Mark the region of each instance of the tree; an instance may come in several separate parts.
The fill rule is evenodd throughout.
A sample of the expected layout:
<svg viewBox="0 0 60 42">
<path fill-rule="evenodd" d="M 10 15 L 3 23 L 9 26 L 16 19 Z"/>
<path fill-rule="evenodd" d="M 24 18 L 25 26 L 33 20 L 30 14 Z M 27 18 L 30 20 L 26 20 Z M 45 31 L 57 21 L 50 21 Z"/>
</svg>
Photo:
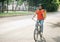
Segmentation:
<svg viewBox="0 0 60 42">
<path fill-rule="evenodd" d="M 17 2 L 17 6 L 16 4 L 15 11 L 17 9 L 18 5 L 21 5 L 22 4 L 24 0 L 16 0 Z"/>
<path fill-rule="evenodd" d="M 2 1 L 2 10 L 0 11 L 4 12 L 4 1 L 7 1 L 5 0 L 0 0 L 1 3 Z"/>
<path fill-rule="evenodd" d="M 58 11 L 56 10 L 58 10 L 58 6 L 59 6 L 57 2 L 56 4 L 56 0 L 47 0 L 46 2 L 46 0 L 42 2 L 43 5 L 48 12 Z"/>
<path fill-rule="evenodd" d="M 8 2 L 9 4 L 8 0 L 7 1 L 7 14 L 8 12 Z"/>
<path fill-rule="evenodd" d="M 42 4 L 46 10 L 50 12 L 51 11 L 52 12 L 53 11 L 57 11 L 59 5 L 58 4 L 57 2 L 56 4 L 56 0 L 27 0 L 29 1 L 29 5 L 32 6 L 39 6 L 37 5 Z"/>
</svg>

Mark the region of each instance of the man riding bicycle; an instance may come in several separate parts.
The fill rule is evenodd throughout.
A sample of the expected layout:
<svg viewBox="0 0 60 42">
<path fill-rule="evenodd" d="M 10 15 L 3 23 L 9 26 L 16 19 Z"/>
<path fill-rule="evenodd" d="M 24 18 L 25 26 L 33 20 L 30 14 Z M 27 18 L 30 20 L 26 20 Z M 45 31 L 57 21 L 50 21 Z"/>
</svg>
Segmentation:
<svg viewBox="0 0 60 42">
<path fill-rule="evenodd" d="M 44 20 L 46 17 L 46 10 L 44 10 L 42 5 L 39 5 L 38 9 L 36 10 L 34 15 L 32 19 L 37 15 L 37 21 L 35 26 L 36 26 L 37 29 L 37 23 L 40 23 L 41 24 L 40 29 L 41 27 L 41 31 L 40 31 L 42 35 L 43 33 L 43 26 Z"/>
</svg>

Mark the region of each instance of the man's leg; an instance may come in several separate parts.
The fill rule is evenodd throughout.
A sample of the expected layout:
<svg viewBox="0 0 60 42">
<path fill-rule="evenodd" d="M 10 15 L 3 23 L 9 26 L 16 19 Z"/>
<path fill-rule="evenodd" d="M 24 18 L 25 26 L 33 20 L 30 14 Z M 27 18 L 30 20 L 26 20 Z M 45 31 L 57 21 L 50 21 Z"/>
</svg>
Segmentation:
<svg viewBox="0 0 60 42">
<path fill-rule="evenodd" d="M 41 33 L 40 34 L 41 39 L 43 40 L 43 26 L 44 20 L 40 20 L 40 25 L 41 23 L 40 29 Z"/>
<path fill-rule="evenodd" d="M 41 20 L 40 22 L 41 26 L 40 26 L 42 34 L 43 32 L 43 26 L 44 20 Z"/>
</svg>

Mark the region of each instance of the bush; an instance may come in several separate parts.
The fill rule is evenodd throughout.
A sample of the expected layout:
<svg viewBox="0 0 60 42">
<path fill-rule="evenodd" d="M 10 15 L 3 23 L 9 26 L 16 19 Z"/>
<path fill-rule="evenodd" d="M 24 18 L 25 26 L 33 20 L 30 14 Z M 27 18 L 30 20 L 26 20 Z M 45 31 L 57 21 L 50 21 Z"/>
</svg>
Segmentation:
<svg viewBox="0 0 60 42">
<path fill-rule="evenodd" d="M 49 12 L 53 12 L 58 10 L 59 5 L 56 3 L 53 3 L 49 4 L 43 4 L 44 8 Z"/>
</svg>

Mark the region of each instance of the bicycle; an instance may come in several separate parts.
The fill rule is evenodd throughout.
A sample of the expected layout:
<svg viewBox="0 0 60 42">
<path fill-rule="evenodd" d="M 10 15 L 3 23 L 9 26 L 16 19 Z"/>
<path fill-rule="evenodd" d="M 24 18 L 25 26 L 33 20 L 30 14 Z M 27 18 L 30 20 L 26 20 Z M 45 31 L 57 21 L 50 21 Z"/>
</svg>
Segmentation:
<svg viewBox="0 0 60 42">
<path fill-rule="evenodd" d="M 34 38 L 35 42 L 39 42 L 38 41 L 41 40 L 41 42 L 42 42 L 42 38 L 41 29 L 40 27 L 41 25 L 38 21 L 36 25 L 38 26 L 38 27 L 34 29 Z M 34 21 L 36 22 L 35 19 Z M 39 37 L 40 35 L 40 38 Z M 38 39 L 39 39 L 40 40 L 38 40 Z"/>
</svg>

